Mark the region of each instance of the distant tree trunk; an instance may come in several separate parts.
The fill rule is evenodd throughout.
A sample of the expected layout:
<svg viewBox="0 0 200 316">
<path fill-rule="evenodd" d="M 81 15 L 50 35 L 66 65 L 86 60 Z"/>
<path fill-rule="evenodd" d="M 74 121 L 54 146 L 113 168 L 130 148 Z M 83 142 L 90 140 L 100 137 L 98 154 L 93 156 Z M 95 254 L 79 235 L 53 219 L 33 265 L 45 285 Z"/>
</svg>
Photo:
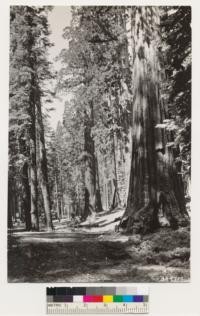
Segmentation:
<svg viewBox="0 0 200 316">
<path fill-rule="evenodd" d="M 12 187 L 12 183 L 11 179 L 8 179 L 8 228 L 11 228 L 9 229 L 13 228 L 12 216 L 13 214 L 13 196 Z"/>
<path fill-rule="evenodd" d="M 11 205 L 12 215 L 12 219 L 15 223 L 16 221 L 17 205 L 17 187 L 15 179 L 13 182 L 12 180 L 11 189 L 11 199 L 12 207 Z"/>
<path fill-rule="evenodd" d="M 96 181 L 96 167 L 95 148 L 94 141 L 91 135 L 91 129 L 94 123 L 94 119 L 93 106 L 94 105 L 90 104 L 90 113 L 89 115 L 85 113 L 85 121 L 84 142 L 85 140 L 84 150 L 86 154 L 85 161 L 85 200 L 84 217 L 87 217 L 88 215 L 100 210 L 99 209 L 100 206 L 102 211 L 102 209 L 100 193 L 101 192 L 97 190 Z"/>
<path fill-rule="evenodd" d="M 47 163 L 46 152 L 44 134 L 44 130 L 42 114 L 40 101 L 38 99 L 37 104 L 37 125 L 39 140 L 39 171 L 40 177 L 39 182 L 41 189 L 43 198 L 44 206 L 46 221 L 47 229 L 52 231 L 53 227 L 51 215 L 51 208 L 49 192 L 48 181 L 48 176 Z"/>
<path fill-rule="evenodd" d="M 63 172 L 62 167 L 62 163 L 60 158 L 58 154 L 56 157 L 56 163 L 58 167 L 58 171 L 56 176 L 57 186 L 58 198 L 58 202 L 60 218 L 62 218 L 64 213 L 64 206 L 63 191 L 64 193 L 63 186 L 63 175 L 62 177 Z"/>
<path fill-rule="evenodd" d="M 61 195 L 61 203 L 60 208 L 61 212 L 60 215 L 61 213 L 60 218 L 64 217 L 63 216 L 64 210 L 64 206 L 63 195 Z"/>
<path fill-rule="evenodd" d="M 98 162 L 97 156 L 95 159 L 96 171 L 96 208 L 98 212 L 104 211 L 103 210 L 101 199 L 100 187 L 99 180 Z"/>
<path fill-rule="evenodd" d="M 85 143 L 85 147 L 84 149 L 86 154 L 85 163 L 85 209 L 84 213 L 86 218 L 89 214 L 95 212 L 96 204 L 95 198 L 96 184 L 96 176 L 94 150 L 94 142 L 91 136 L 91 128 L 88 123 L 85 127 L 84 137 Z"/>
<path fill-rule="evenodd" d="M 8 228 L 11 228 L 9 229 L 13 228 L 12 217 L 12 199 L 11 201 L 8 197 Z"/>
<path fill-rule="evenodd" d="M 60 215 L 62 219 L 64 212 L 64 202 L 63 191 L 64 193 L 63 186 L 63 180 L 62 173 L 62 169 L 60 169 Z"/>
<path fill-rule="evenodd" d="M 120 201 L 120 199 L 118 187 L 118 183 L 117 170 L 116 153 L 115 139 L 115 135 L 113 135 L 113 152 L 114 168 L 114 174 L 115 178 L 113 179 L 114 185 L 114 192 L 111 206 L 111 210 L 112 210 L 122 203 Z"/>
<path fill-rule="evenodd" d="M 31 198 L 29 180 L 29 175 L 28 164 L 29 163 L 25 162 L 22 169 L 22 176 L 23 194 L 23 207 L 25 218 L 26 229 L 27 231 L 31 230 L 31 205 L 30 200 Z"/>
<path fill-rule="evenodd" d="M 58 181 L 57 174 L 55 178 L 56 193 L 56 207 L 57 213 L 59 220 L 61 217 L 61 208 L 59 195 L 58 186 Z"/>
<path fill-rule="evenodd" d="M 155 7 L 134 7 L 132 10 L 131 20 L 133 27 L 132 41 L 134 38 L 134 50 L 135 54 L 132 72 L 132 79 L 134 83 L 132 111 L 133 118 L 132 133 L 132 152 L 131 169 L 127 207 L 121 223 L 126 223 L 126 229 L 144 233 L 153 230 L 160 225 L 159 218 L 160 211 L 165 218 L 165 224 L 174 228 L 187 222 L 187 217 L 185 208 L 183 191 L 176 191 L 177 179 L 177 172 L 174 164 L 173 155 L 171 149 L 166 146 L 167 140 L 167 136 L 166 132 L 155 126 L 165 120 L 165 113 L 160 96 L 160 85 L 162 80 L 158 46 L 159 34 L 158 28 L 159 22 L 159 9 Z"/>
</svg>

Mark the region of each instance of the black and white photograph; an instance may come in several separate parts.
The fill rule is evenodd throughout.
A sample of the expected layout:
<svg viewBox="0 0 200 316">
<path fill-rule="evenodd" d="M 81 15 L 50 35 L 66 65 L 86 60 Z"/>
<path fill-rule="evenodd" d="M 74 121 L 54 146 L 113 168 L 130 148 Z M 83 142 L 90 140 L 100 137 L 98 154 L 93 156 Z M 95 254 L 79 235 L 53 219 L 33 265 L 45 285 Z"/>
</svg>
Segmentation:
<svg viewBox="0 0 200 316">
<path fill-rule="evenodd" d="M 190 221 L 192 217 L 191 200 L 191 6 L 39 6 L 11 5 L 10 9 L 9 66 L 9 101 L 7 237 L 7 279 L 8 283 L 135 282 L 141 283 L 190 282 Z"/>
</svg>

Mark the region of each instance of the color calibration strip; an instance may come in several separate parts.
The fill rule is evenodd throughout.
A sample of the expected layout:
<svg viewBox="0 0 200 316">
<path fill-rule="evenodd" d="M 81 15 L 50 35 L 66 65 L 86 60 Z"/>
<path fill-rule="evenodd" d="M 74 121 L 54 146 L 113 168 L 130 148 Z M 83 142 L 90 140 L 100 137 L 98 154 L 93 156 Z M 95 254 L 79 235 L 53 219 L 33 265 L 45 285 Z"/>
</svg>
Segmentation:
<svg viewBox="0 0 200 316">
<path fill-rule="evenodd" d="M 47 314 L 76 314 L 105 313 L 115 314 L 120 313 L 148 313 L 148 300 L 149 302 L 148 289 L 144 287 L 78 287 L 47 287 Z"/>
</svg>

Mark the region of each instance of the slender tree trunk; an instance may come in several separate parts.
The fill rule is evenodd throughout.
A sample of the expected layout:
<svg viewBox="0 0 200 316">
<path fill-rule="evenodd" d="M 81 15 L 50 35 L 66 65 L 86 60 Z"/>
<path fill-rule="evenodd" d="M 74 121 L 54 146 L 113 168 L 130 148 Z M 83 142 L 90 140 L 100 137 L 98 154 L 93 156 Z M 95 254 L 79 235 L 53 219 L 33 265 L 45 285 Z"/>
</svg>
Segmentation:
<svg viewBox="0 0 200 316">
<path fill-rule="evenodd" d="M 25 162 L 22 169 L 22 175 L 23 193 L 23 206 L 25 217 L 26 230 L 28 231 L 31 230 L 31 207 L 30 200 L 31 198 L 29 180 L 29 175 L 28 164 L 29 163 Z"/>
<path fill-rule="evenodd" d="M 60 214 L 61 218 L 63 217 L 64 209 L 64 203 L 63 190 L 64 192 L 63 187 L 63 182 L 62 173 L 62 169 L 60 166 Z"/>
<path fill-rule="evenodd" d="M 46 152 L 44 135 L 44 131 L 42 114 L 40 101 L 38 99 L 37 104 L 37 126 L 39 138 L 39 171 L 40 177 L 39 181 L 42 193 L 43 198 L 46 221 L 47 229 L 52 231 L 53 227 L 51 215 L 51 208 L 49 192 L 48 181 L 48 176 L 47 163 Z"/>
<path fill-rule="evenodd" d="M 12 213 L 13 221 L 16 222 L 17 204 L 17 193 L 16 195 L 17 190 L 16 185 L 16 181 L 13 182 L 12 191 Z"/>
<path fill-rule="evenodd" d="M 57 174 L 55 178 L 56 193 L 56 205 L 57 213 L 59 220 L 61 217 L 61 209 L 59 195 L 58 187 L 58 183 Z"/>
<path fill-rule="evenodd" d="M 57 182 L 58 197 L 59 203 L 59 210 L 60 218 L 62 218 L 64 213 L 64 207 L 63 190 L 64 192 L 63 187 L 63 181 L 62 176 L 63 172 L 62 167 L 62 163 L 60 159 L 59 155 L 57 155 L 56 158 L 58 168 L 58 172 L 56 176 Z"/>
<path fill-rule="evenodd" d="M 132 76 L 134 84 L 132 113 L 133 117 L 132 136 L 132 150 L 131 169 L 127 207 L 121 223 L 125 223 L 128 230 L 145 233 L 154 229 L 160 225 L 159 218 L 159 213 L 162 207 L 164 215 L 169 226 L 175 227 L 187 221 L 184 203 L 180 202 L 184 200 L 183 192 L 176 192 L 175 187 L 177 183 L 177 172 L 174 164 L 173 155 L 170 149 L 166 146 L 167 140 L 167 134 L 163 131 L 155 126 L 162 122 L 165 118 L 160 96 L 160 83 L 163 79 L 161 73 L 158 47 L 159 33 L 158 29 L 159 23 L 159 9 L 155 7 L 136 7 L 132 9 L 131 20 L 133 27 L 132 41 L 134 38 L 134 50 L 135 54 L 132 72 Z"/>
<path fill-rule="evenodd" d="M 8 179 L 8 228 L 11 228 L 9 229 L 13 228 L 12 216 L 13 212 L 13 199 L 12 184 L 12 180 L 10 179 Z"/>
<path fill-rule="evenodd" d="M 104 211 L 103 210 L 101 198 L 100 188 L 99 179 L 98 162 L 98 161 L 97 157 L 95 157 L 96 173 L 96 208 L 98 212 Z"/>
<path fill-rule="evenodd" d="M 31 230 L 39 230 L 38 204 L 38 194 L 37 167 L 37 162 L 36 155 L 37 157 L 36 146 L 36 115 L 35 92 L 35 77 L 33 73 L 31 75 L 30 87 L 29 102 L 29 114 L 31 123 L 29 129 L 29 140 L 30 162 L 30 167 L 29 165 L 30 173 L 30 180 L 31 202 Z M 29 55 L 29 66 L 33 71 L 35 67 L 35 59 L 32 53 L 32 48 L 34 44 L 34 37 L 31 30 L 32 26 L 32 21 L 31 17 L 32 9 L 31 7 L 27 7 L 27 11 L 31 12 L 30 13 L 29 18 L 29 24 L 30 28 L 28 36 L 28 42 L 27 47 Z"/>
<path fill-rule="evenodd" d="M 96 184 L 96 176 L 94 150 L 94 144 L 93 140 L 91 136 L 91 127 L 87 125 L 85 127 L 85 133 L 84 137 L 85 141 L 85 147 L 84 149 L 86 153 L 85 164 L 85 210 L 84 212 L 86 217 L 94 212 L 95 212 L 96 204 L 95 198 Z"/>
<path fill-rule="evenodd" d="M 23 217 L 22 206 L 22 198 L 21 194 L 18 194 L 18 210 L 19 218 L 21 222 L 23 221 Z"/>
<path fill-rule="evenodd" d="M 113 135 L 113 152 L 114 168 L 114 174 L 115 178 L 113 179 L 114 183 L 114 192 L 111 206 L 111 210 L 112 210 L 116 207 L 121 203 L 119 194 L 118 185 L 117 169 L 116 154 L 115 137 L 115 135 Z"/>
</svg>

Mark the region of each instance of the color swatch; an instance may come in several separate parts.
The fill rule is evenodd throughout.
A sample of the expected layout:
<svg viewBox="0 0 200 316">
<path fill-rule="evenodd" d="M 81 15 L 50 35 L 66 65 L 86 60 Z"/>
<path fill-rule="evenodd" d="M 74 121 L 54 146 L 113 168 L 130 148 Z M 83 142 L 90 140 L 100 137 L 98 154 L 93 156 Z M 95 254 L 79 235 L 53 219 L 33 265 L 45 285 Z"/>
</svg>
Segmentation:
<svg viewBox="0 0 200 316">
<path fill-rule="evenodd" d="M 47 302 L 66 302 L 95 303 L 119 303 L 148 302 L 148 294 L 147 290 L 142 296 L 141 294 L 141 289 L 139 292 L 136 287 L 94 287 L 52 287 L 47 287 Z"/>
</svg>

